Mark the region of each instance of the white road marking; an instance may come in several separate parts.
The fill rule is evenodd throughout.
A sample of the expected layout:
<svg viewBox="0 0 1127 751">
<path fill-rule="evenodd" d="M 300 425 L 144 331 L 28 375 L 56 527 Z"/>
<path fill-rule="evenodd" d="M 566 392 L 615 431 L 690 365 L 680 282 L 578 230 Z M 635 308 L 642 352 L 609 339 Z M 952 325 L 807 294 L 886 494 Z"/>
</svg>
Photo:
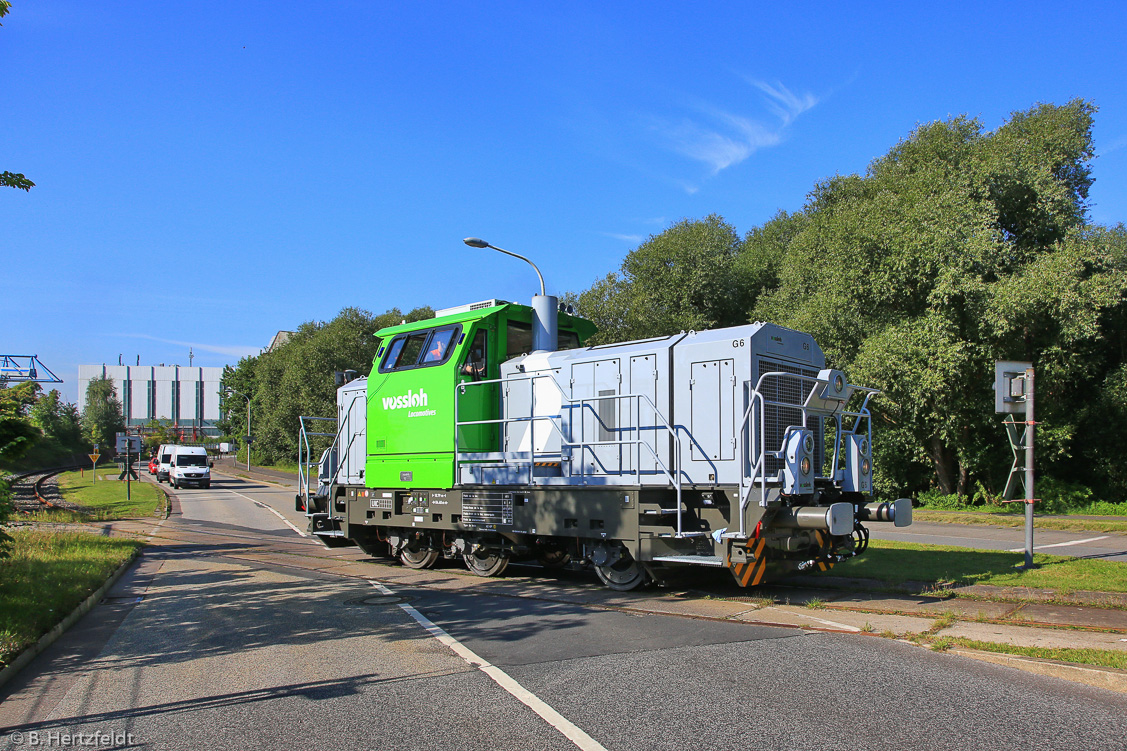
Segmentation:
<svg viewBox="0 0 1127 751">
<path fill-rule="evenodd" d="M 468 664 L 481 670 L 508 693 L 531 709 L 549 724 L 558 730 L 583 751 L 606 751 L 605 747 L 572 723 L 543 701 L 522 686 L 501 669 L 493 665 L 459 642 L 409 604 L 400 602 L 399 606 L 436 639 L 449 648 Z M 372 585 L 383 594 L 395 596 L 393 591 L 377 581 L 369 580 Z"/>
<path fill-rule="evenodd" d="M 228 490 L 227 491 L 252 502 L 256 505 L 270 512 L 279 518 L 285 524 L 302 537 L 309 537 L 306 533 L 298 528 L 290 522 L 280 513 L 271 507 L 236 491 Z"/>
<path fill-rule="evenodd" d="M 788 611 L 783 611 L 791 615 L 810 620 L 835 628 L 851 632 L 861 632 L 860 628 L 823 619 L 818 618 L 807 614 Z"/>
<path fill-rule="evenodd" d="M 1053 544 L 1037 545 L 1033 546 L 1035 550 L 1045 548 L 1064 547 L 1084 544 L 1107 539 L 1107 536 L 1100 536 L 1100 537 L 1078 540 Z M 1023 547 L 1008 550 L 1008 552 L 1022 552 L 1026 549 Z"/>
</svg>

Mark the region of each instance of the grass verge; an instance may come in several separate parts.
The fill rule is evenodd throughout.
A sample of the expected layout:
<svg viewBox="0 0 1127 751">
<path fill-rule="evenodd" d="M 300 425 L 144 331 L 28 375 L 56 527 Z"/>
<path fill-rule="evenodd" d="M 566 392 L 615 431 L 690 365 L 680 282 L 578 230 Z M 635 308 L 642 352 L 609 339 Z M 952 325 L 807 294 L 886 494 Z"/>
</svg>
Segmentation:
<svg viewBox="0 0 1127 751">
<path fill-rule="evenodd" d="M 914 521 L 940 523 L 986 525 L 1013 527 L 1025 527 L 1024 515 L 985 511 L 967 511 L 959 512 L 929 511 L 922 509 L 914 509 L 913 514 Z M 1062 516 L 1036 516 L 1035 527 L 1043 529 L 1051 529 L 1063 531 L 1089 531 L 1109 533 L 1127 533 L 1127 519 L 1081 519 Z"/>
<path fill-rule="evenodd" d="M 100 521 L 151 516 L 165 503 L 165 496 L 155 484 L 136 481 L 130 483 L 130 500 L 126 500 L 126 482 L 116 480 L 92 482 L 90 473 L 68 472 L 57 476 L 58 486 L 63 499 L 90 509 L 93 513 L 89 515 L 63 510 L 48 510 L 32 516 L 33 521 L 76 522 L 94 520 Z"/>
<path fill-rule="evenodd" d="M 1029 571 L 1016 570 L 1015 566 L 1024 562 L 1024 553 L 1016 553 L 879 540 L 872 540 L 866 554 L 836 565 L 830 575 L 873 579 L 890 583 L 923 582 L 941 585 L 981 584 L 1010 587 L 1015 586 L 1053 589 L 1063 592 L 1082 590 L 1109 592 L 1127 592 L 1127 564 L 1119 562 L 1073 558 L 1035 553 L 1033 562 L 1040 567 Z"/>
<path fill-rule="evenodd" d="M 57 624 L 105 581 L 142 544 L 132 540 L 104 537 L 88 533 L 16 529 L 9 532 L 11 540 L 6 546 L 7 555 L 0 560 L 0 666 L 4 665 Z"/>
<path fill-rule="evenodd" d="M 1071 648 L 1053 648 L 1031 647 L 972 640 L 962 637 L 941 637 L 932 643 L 933 647 L 941 650 L 957 647 L 982 651 L 1053 660 L 1071 663 L 1127 670 L 1127 652 L 1110 650 Z"/>
</svg>

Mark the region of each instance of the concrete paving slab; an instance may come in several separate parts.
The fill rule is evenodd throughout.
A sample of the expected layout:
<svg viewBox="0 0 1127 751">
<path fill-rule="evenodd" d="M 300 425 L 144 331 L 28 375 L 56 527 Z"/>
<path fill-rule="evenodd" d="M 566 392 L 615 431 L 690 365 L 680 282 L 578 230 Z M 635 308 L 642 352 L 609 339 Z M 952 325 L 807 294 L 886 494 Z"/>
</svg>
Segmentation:
<svg viewBox="0 0 1127 751">
<path fill-rule="evenodd" d="M 1073 629 L 1057 629 L 1039 628 L 1002 624 L 959 622 L 938 633 L 939 636 L 961 637 L 978 641 L 1024 646 L 1050 648 L 1084 648 L 1123 651 L 1127 652 L 1127 639 L 1120 634 L 1113 633 L 1085 631 Z"/>
<path fill-rule="evenodd" d="M 945 599 L 908 595 L 901 596 L 878 593 L 850 593 L 839 597 L 828 604 L 831 609 L 845 608 L 889 612 L 895 612 L 937 616 L 950 612 L 966 618 L 976 618 L 980 616 L 993 619 L 1002 618 L 1020 606 L 1016 604 L 951 598 Z"/>
<path fill-rule="evenodd" d="M 1011 618 L 1016 621 L 1024 620 L 1038 623 L 1061 624 L 1065 623 L 1073 625 L 1104 629 L 1113 629 L 1122 633 L 1127 633 L 1127 611 L 1119 610 L 1061 605 L 1032 603 L 1025 605 L 1013 613 Z"/>
<path fill-rule="evenodd" d="M 929 629 L 932 624 L 931 620 L 906 616 L 840 611 L 810 610 L 803 607 L 780 605 L 764 607 L 738 615 L 738 619 L 746 622 L 796 626 L 815 629 L 843 631 L 856 633 L 869 631 L 878 634 L 888 631 L 896 634 L 917 633 Z"/>
</svg>

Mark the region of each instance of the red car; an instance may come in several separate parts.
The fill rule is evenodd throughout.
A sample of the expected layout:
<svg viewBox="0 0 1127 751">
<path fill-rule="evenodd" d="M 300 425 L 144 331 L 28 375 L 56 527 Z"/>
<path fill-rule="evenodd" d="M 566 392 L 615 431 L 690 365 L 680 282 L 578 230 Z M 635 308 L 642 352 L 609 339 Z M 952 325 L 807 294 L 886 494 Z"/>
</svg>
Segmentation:
<svg viewBox="0 0 1127 751">
<path fill-rule="evenodd" d="M 152 457 L 148 463 L 148 471 L 150 475 L 156 475 L 159 463 L 159 462 L 157 457 Z"/>
</svg>

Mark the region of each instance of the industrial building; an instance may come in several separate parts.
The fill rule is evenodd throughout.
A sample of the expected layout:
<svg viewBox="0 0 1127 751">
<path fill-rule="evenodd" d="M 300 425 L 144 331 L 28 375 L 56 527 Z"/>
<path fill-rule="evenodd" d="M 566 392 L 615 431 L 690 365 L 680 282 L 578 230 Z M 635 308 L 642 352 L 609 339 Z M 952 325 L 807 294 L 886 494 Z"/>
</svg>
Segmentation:
<svg viewBox="0 0 1127 751">
<path fill-rule="evenodd" d="M 187 438 L 201 438 L 205 436 L 218 436 L 220 432 L 216 424 L 220 418 L 219 395 L 223 367 L 187 367 L 175 365 L 139 365 L 135 366 L 98 364 L 94 365 L 79 365 L 79 382 L 78 405 L 80 411 L 84 409 L 87 389 L 91 380 L 103 376 L 112 379 L 129 428 L 139 428 L 154 420 L 168 421 Z"/>
</svg>

